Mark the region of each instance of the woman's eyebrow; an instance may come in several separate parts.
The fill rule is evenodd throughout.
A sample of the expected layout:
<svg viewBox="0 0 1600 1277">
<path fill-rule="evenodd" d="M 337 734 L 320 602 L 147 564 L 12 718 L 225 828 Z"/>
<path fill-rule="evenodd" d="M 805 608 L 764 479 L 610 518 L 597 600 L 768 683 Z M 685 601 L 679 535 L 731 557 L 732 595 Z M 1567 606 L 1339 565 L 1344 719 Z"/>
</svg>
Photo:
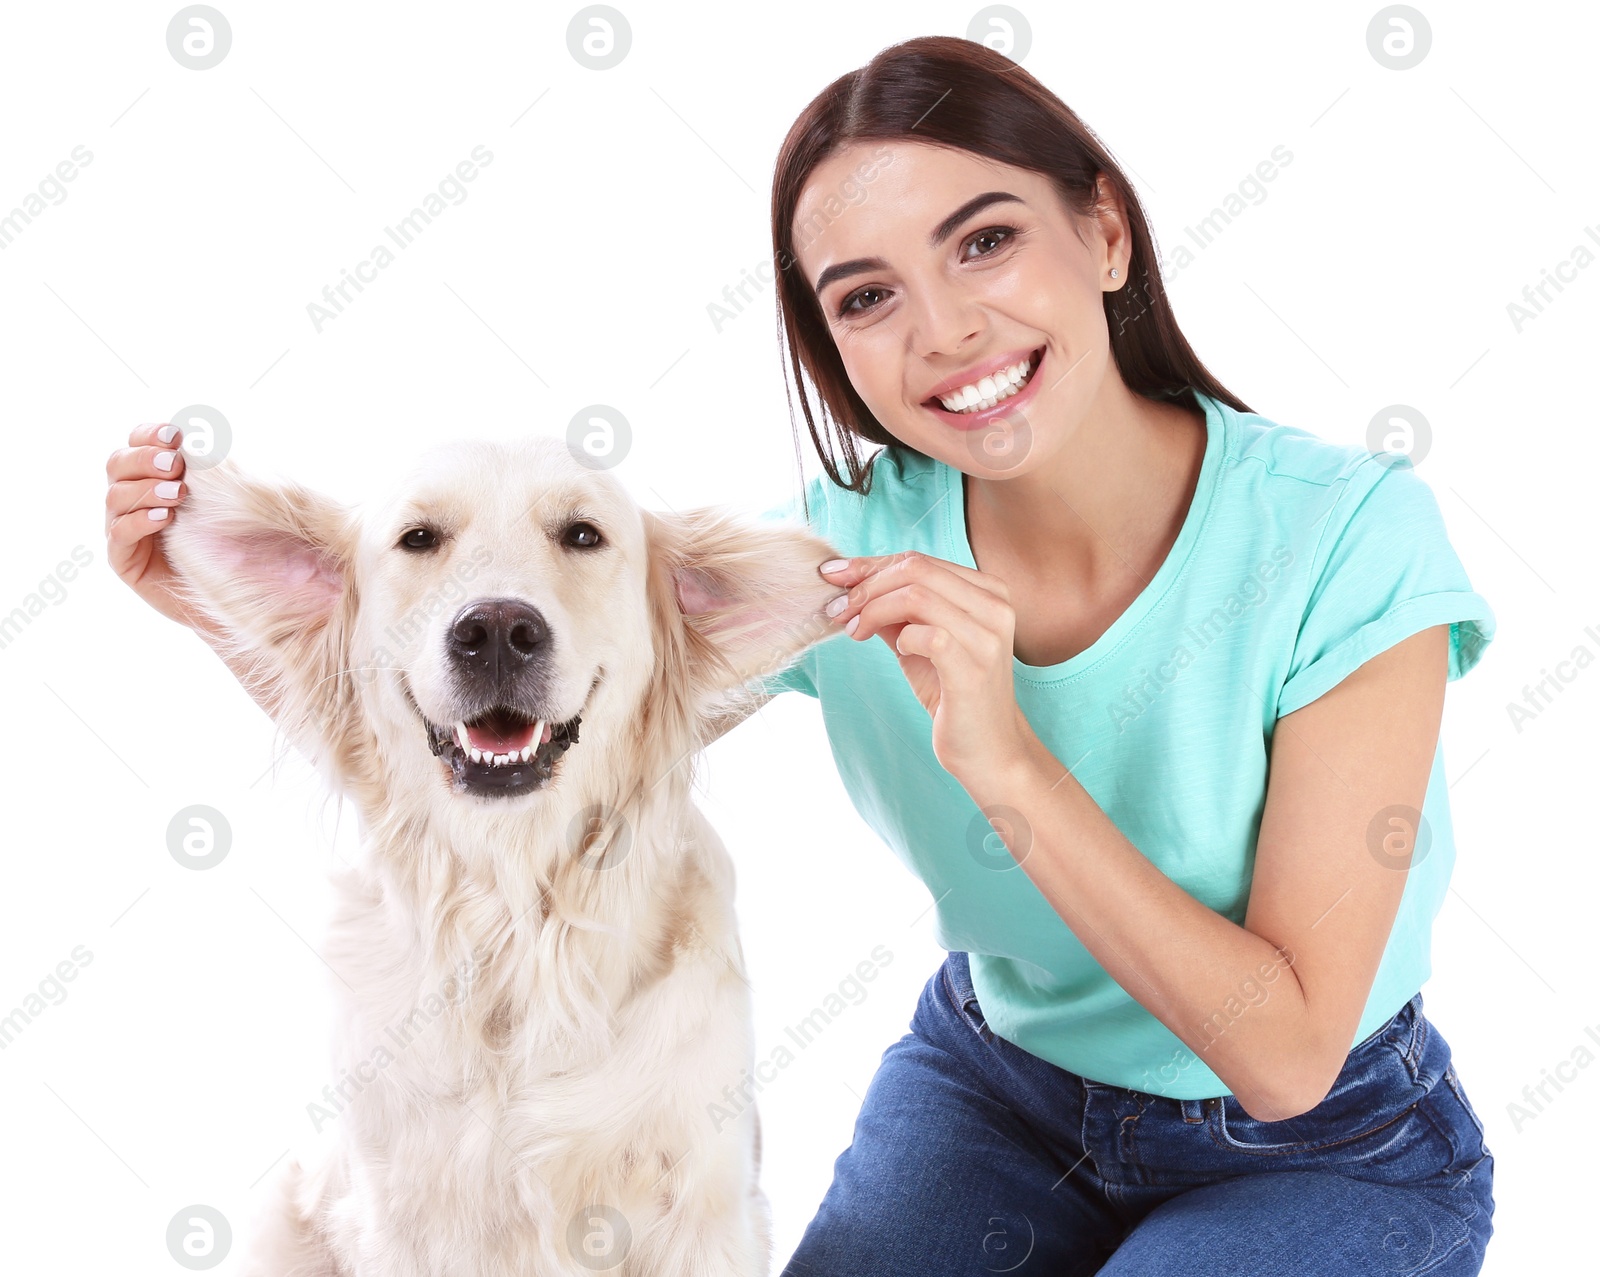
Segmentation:
<svg viewBox="0 0 1600 1277">
<path fill-rule="evenodd" d="M 936 248 L 970 217 L 983 209 L 995 204 L 1005 202 L 1026 203 L 1021 198 L 1009 192 L 991 191 L 973 197 L 941 221 L 930 234 L 928 241 L 930 248 Z M 814 286 L 814 291 L 818 296 L 831 283 L 838 279 L 866 272 L 887 269 L 887 262 L 878 256 L 851 260 L 826 267 L 819 276 Z"/>
<path fill-rule="evenodd" d="M 887 262 L 878 256 L 851 260 L 826 267 L 819 276 L 814 286 L 814 292 L 819 295 L 827 285 L 838 279 L 870 271 L 887 269 Z"/>
<path fill-rule="evenodd" d="M 965 203 L 940 222 L 929 235 L 928 243 L 930 248 L 936 248 L 964 222 L 976 213 L 996 203 L 1007 202 L 1025 203 L 1017 195 L 1001 191 L 993 191 L 976 196 Z"/>
</svg>

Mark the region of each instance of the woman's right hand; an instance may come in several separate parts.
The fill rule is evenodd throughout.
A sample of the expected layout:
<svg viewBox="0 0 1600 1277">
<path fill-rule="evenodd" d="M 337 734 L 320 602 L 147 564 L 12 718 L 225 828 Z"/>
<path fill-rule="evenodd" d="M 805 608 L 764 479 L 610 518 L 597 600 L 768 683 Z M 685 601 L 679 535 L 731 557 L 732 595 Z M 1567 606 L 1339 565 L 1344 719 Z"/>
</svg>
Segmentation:
<svg viewBox="0 0 1600 1277">
<path fill-rule="evenodd" d="M 108 560 L 115 573 L 158 612 L 190 628 L 201 629 L 197 619 L 176 598 L 172 591 L 174 577 L 158 533 L 172 522 L 172 513 L 188 490 L 182 479 L 185 468 L 181 429 L 164 423 L 145 423 L 130 432 L 128 447 L 114 450 L 107 461 L 106 531 Z"/>
</svg>

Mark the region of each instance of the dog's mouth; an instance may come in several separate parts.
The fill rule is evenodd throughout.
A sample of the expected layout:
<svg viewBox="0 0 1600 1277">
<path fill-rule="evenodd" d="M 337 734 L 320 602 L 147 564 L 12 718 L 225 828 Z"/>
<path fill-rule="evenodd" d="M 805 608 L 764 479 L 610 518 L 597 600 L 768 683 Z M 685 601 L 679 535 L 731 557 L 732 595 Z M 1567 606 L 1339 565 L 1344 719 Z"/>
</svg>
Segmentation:
<svg viewBox="0 0 1600 1277">
<path fill-rule="evenodd" d="M 405 693 L 425 726 L 430 751 L 450 768 L 453 790 L 490 797 L 511 797 L 544 788 L 550 783 L 566 750 L 578 742 L 582 711 L 561 722 L 535 717 L 516 705 L 502 703 L 448 726 L 436 723 L 423 714 L 403 679 Z M 582 708 L 586 708 L 600 679 L 598 673 Z"/>
</svg>

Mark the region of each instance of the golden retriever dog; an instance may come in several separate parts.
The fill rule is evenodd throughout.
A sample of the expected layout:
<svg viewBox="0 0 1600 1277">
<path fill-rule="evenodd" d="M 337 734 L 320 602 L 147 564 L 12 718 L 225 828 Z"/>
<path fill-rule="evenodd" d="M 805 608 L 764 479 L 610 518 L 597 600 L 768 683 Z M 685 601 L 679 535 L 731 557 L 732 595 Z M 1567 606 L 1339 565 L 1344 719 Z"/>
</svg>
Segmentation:
<svg viewBox="0 0 1600 1277">
<path fill-rule="evenodd" d="M 771 1243 L 754 1106 L 730 1114 L 725 1094 L 752 1071 L 751 999 L 735 924 L 733 865 L 690 795 L 699 748 L 766 699 L 747 684 L 831 633 L 821 606 L 837 591 L 816 570 L 835 551 L 798 522 L 743 520 L 716 506 L 673 515 L 643 510 L 608 471 L 584 466 L 559 438 L 538 436 L 517 442 L 452 442 L 431 450 L 392 498 L 351 508 L 293 483 L 253 479 L 230 459 L 188 473 L 190 494 L 164 535 L 181 597 L 213 621 L 219 649 L 297 747 L 360 813 L 360 863 L 335 875 L 336 908 L 323 950 L 338 1011 L 327 1157 L 292 1161 L 247 1240 L 242 1272 L 258 1277 L 580 1277 L 716 1277 L 769 1273 Z"/>
</svg>

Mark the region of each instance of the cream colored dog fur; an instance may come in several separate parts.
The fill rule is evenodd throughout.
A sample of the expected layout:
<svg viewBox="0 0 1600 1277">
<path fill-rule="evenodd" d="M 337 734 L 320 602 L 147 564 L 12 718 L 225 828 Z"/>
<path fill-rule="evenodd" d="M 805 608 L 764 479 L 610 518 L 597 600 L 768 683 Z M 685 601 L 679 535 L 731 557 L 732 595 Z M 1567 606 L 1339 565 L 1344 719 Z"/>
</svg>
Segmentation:
<svg viewBox="0 0 1600 1277">
<path fill-rule="evenodd" d="M 610 473 L 581 465 L 558 438 L 439 445 L 388 501 L 352 509 L 295 484 L 251 478 L 230 459 L 186 475 L 192 491 L 163 535 L 183 593 L 226 633 L 221 647 L 284 732 L 360 814 L 361 861 L 334 878 L 338 903 L 323 950 L 338 1011 L 333 1075 L 370 1077 L 338 1115 L 328 1157 L 311 1166 L 292 1160 L 244 1245 L 244 1272 L 259 1277 L 740 1277 L 770 1272 L 769 1214 L 759 1183 L 760 1141 L 754 1107 L 720 1123 L 713 1107 L 752 1067 L 751 999 L 735 925 L 733 864 L 691 798 L 692 767 L 701 745 L 762 701 L 745 685 L 831 633 L 820 606 L 836 592 L 815 569 L 835 551 L 801 525 L 742 520 L 715 506 L 673 516 L 642 509 Z M 529 761 L 473 764 L 451 727 L 494 701 L 556 725 Z"/>
</svg>

